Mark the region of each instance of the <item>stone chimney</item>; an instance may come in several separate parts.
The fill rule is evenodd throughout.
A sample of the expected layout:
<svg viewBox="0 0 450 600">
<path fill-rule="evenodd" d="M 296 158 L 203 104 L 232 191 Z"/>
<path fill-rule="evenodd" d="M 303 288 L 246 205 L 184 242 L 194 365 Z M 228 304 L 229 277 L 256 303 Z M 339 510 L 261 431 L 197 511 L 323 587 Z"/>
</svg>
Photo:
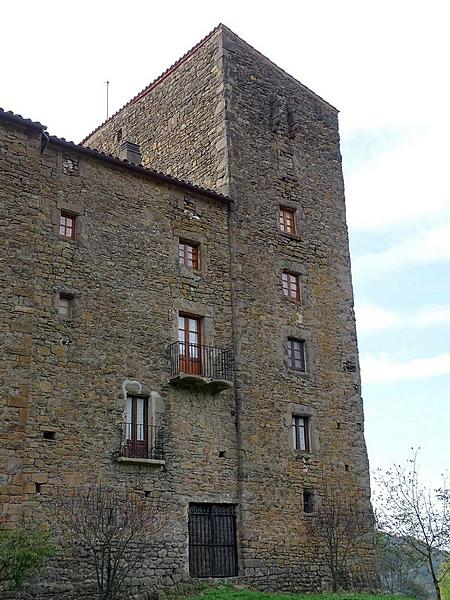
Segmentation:
<svg viewBox="0 0 450 600">
<path fill-rule="evenodd" d="M 119 157 L 121 160 L 125 160 L 133 164 L 137 165 L 141 164 L 142 158 L 139 145 L 128 141 L 123 141 L 120 146 L 119 151 Z"/>
</svg>

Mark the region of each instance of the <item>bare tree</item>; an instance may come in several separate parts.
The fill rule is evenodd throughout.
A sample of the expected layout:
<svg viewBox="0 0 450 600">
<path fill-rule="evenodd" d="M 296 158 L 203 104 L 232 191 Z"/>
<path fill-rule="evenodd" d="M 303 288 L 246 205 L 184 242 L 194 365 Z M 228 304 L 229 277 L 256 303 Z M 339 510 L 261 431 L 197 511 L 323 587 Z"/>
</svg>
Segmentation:
<svg viewBox="0 0 450 600">
<path fill-rule="evenodd" d="M 419 477 L 416 452 L 409 461 L 407 467 L 396 465 L 384 473 L 379 472 L 377 479 L 379 486 L 377 517 L 380 529 L 402 540 L 411 548 L 417 556 L 421 557 L 428 570 L 433 582 L 437 599 L 441 600 L 440 582 L 445 578 L 450 566 L 439 571 L 438 553 L 450 551 L 450 491 L 444 479 L 440 488 L 432 490 L 421 484 Z"/>
<path fill-rule="evenodd" d="M 120 488 L 114 488 L 97 484 L 92 484 L 72 490 L 68 495 L 58 498 L 57 503 L 59 523 L 66 538 L 71 539 L 73 544 L 83 546 L 89 563 L 95 571 L 99 600 L 115 600 L 127 577 L 154 543 L 155 533 L 160 530 L 163 524 L 162 515 L 151 498 L 146 498 L 135 492 Z"/>
<path fill-rule="evenodd" d="M 315 514 L 310 515 L 307 523 L 308 533 L 311 539 L 316 542 L 316 545 L 324 548 L 324 559 L 329 569 L 332 581 L 332 588 L 333 592 L 343 589 L 351 584 L 351 577 L 349 565 L 350 561 L 357 553 L 361 546 L 369 541 L 373 542 L 374 528 L 374 522 L 372 512 L 362 508 L 356 500 L 347 497 L 334 488 L 327 487 Z"/>
</svg>

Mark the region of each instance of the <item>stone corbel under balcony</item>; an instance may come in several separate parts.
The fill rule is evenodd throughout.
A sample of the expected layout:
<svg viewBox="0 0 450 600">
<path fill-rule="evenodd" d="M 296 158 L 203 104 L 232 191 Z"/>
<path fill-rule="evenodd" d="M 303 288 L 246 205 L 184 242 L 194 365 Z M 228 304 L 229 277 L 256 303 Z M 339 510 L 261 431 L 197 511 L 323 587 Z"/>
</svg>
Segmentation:
<svg viewBox="0 0 450 600">
<path fill-rule="evenodd" d="M 195 344 L 188 344 L 184 342 L 175 342 L 169 346 L 169 352 L 171 372 L 169 383 L 177 387 L 202 390 L 213 393 L 219 392 L 233 387 L 233 380 L 234 364 L 232 351 L 220 348 Z"/>
</svg>

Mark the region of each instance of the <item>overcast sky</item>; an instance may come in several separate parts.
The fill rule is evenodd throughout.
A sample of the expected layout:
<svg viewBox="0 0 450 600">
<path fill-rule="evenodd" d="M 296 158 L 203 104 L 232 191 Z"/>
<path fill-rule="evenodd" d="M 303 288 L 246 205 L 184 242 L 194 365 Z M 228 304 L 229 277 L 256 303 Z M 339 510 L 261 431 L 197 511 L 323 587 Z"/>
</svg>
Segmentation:
<svg viewBox="0 0 450 600">
<path fill-rule="evenodd" d="M 450 187 L 448 183 L 450 134 L 449 30 L 450 4 L 444 1 L 385 0 L 303 0 L 268 2 L 132 1 L 79 0 L 75 2 L 20 0 L 2 3 L 0 45 L 1 55 L 0 106 L 46 124 L 51 133 L 78 142 L 105 118 L 105 80 L 110 80 L 110 110 L 116 111 L 221 21 L 299 80 L 340 109 L 340 121 L 366 417 L 366 434 L 372 468 L 394 461 L 404 460 L 412 446 L 421 448 L 421 468 L 432 482 L 448 467 L 450 451 L 450 266 Z"/>
</svg>

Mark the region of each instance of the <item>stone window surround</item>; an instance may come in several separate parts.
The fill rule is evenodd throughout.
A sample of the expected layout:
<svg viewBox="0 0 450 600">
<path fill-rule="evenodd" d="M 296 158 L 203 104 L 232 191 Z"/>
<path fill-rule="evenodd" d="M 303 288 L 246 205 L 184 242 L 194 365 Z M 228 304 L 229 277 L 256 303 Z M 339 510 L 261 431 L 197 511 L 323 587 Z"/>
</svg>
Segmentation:
<svg viewBox="0 0 450 600">
<path fill-rule="evenodd" d="M 57 160 L 58 168 L 61 174 L 63 174 L 63 163 L 65 159 L 76 159 L 78 164 L 78 168 L 77 172 L 76 177 L 86 177 L 86 162 L 82 156 L 75 151 L 73 153 L 65 149 L 57 152 Z"/>
<path fill-rule="evenodd" d="M 201 275 L 206 273 L 208 268 L 208 245 L 206 236 L 184 228 L 174 230 L 174 251 L 177 270 L 184 276 L 193 277 L 197 275 Z M 193 243 L 198 246 L 199 265 L 199 269 L 193 269 L 179 263 L 179 252 L 178 245 L 180 240 Z"/>
<path fill-rule="evenodd" d="M 56 204 L 56 208 L 52 210 L 51 218 L 53 231 L 60 240 L 63 240 L 71 244 L 77 244 L 84 236 L 84 209 L 82 205 L 78 203 L 65 201 L 66 200 L 58 200 Z M 62 236 L 59 232 L 60 226 L 60 217 L 62 212 L 74 217 L 74 222 L 75 230 L 73 239 Z"/>
<path fill-rule="evenodd" d="M 294 456 L 302 456 L 306 458 L 317 453 L 319 449 L 319 439 L 317 423 L 317 418 L 315 409 L 309 406 L 295 403 L 289 403 L 284 418 L 284 425 L 288 432 L 288 440 L 289 446 Z M 293 444 L 291 426 L 292 416 L 296 416 L 308 418 L 309 434 L 309 451 L 295 449 Z"/>
<path fill-rule="evenodd" d="M 280 199 L 277 205 L 276 212 L 276 223 L 278 231 L 281 236 L 296 240 L 301 238 L 305 224 L 302 215 L 300 202 L 286 199 Z M 294 234 L 283 231 L 281 231 L 279 223 L 280 221 L 280 207 L 284 207 L 292 209 L 295 211 L 295 221 L 296 233 Z"/>
<path fill-rule="evenodd" d="M 315 358 L 312 340 L 312 336 L 310 331 L 303 327 L 297 326 L 287 326 L 282 331 L 283 335 L 282 340 L 282 348 L 281 353 L 283 357 L 283 363 L 288 374 L 305 379 L 312 379 L 314 374 L 314 364 Z M 301 371 L 291 368 L 288 361 L 288 338 L 298 339 L 299 340 L 304 341 L 305 363 L 305 371 Z"/>
<path fill-rule="evenodd" d="M 80 317 L 81 313 L 81 293 L 78 289 L 68 286 L 64 285 L 60 285 L 53 288 L 53 304 L 55 311 L 56 315 L 60 320 L 65 321 L 72 321 L 76 320 Z M 63 316 L 58 313 L 58 307 L 61 294 L 70 297 L 71 301 L 71 307 L 69 316 Z"/>
<path fill-rule="evenodd" d="M 122 409 L 122 415 L 117 424 L 120 429 L 121 439 L 122 444 L 126 442 L 124 438 L 127 419 L 127 402 L 128 396 L 146 398 L 148 399 L 147 411 L 148 417 L 154 424 L 159 425 L 162 423 L 165 407 L 164 401 L 158 392 L 151 389 L 148 385 L 140 383 L 138 380 L 129 379 L 125 379 L 122 385 L 119 395 L 120 408 Z M 116 459 L 120 463 L 136 464 L 161 466 L 165 465 L 165 459 L 132 458 L 120 456 Z"/>
<path fill-rule="evenodd" d="M 280 293 L 284 301 L 288 303 L 293 304 L 300 308 L 310 305 L 310 300 L 307 282 L 308 272 L 307 268 L 304 264 L 291 259 L 279 259 L 277 264 L 279 275 L 279 284 Z M 286 297 L 283 292 L 282 279 L 282 275 L 283 271 L 287 271 L 291 273 L 298 274 L 300 279 L 300 301 L 296 302 Z"/>
<path fill-rule="evenodd" d="M 201 345 L 213 346 L 215 333 L 212 308 L 197 302 L 190 301 L 179 298 L 174 301 L 173 330 L 173 338 L 176 342 L 178 339 L 178 318 L 181 312 L 185 315 L 190 315 L 201 319 Z"/>
</svg>

